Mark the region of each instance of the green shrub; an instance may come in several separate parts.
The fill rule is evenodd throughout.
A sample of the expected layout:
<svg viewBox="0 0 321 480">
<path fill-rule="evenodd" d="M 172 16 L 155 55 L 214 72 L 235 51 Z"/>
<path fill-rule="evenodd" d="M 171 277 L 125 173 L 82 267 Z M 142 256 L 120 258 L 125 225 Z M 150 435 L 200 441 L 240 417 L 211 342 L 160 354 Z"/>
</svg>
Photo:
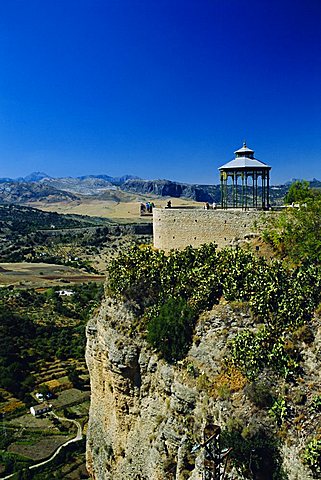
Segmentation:
<svg viewBox="0 0 321 480">
<path fill-rule="evenodd" d="M 318 412 L 321 412 L 321 395 L 317 395 L 313 397 L 312 401 L 312 405 L 311 405 L 314 410 Z"/>
<path fill-rule="evenodd" d="M 263 235 L 264 240 L 270 244 L 277 254 L 282 258 L 286 258 L 295 264 L 299 264 L 307 258 L 312 259 L 320 263 L 321 257 L 321 241 L 319 232 L 321 227 L 321 197 L 311 190 L 310 198 L 298 199 L 287 199 L 290 201 L 299 201 L 300 204 L 304 199 L 304 205 L 299 208 L 289 208 L 275 216 L 266 218 L 266 226 Z"/>
<path fill-rule="evenodd" d="M 273 396 L 272 391 L 271 384 L 263 381 L 259 381 L 257 382 L 253 382 L 245 387 L 245 392 L 250 401 L 260 408 L 270 408 L 273 404 Z"/>
<path fill-rule="evenodd" d="M 313 198 L 313 192 L 308 181 L 304 180 L 297 180 L 291 184 L 287 193 L 285 197 L 285 203 L 290 204 L 293 202 L 296 202 L 301 203 L 306 201 L 309 199 Z"/>
<path fill-rule="evenodd" d="M 274 402 L 272 406 L 269 411 L 270 416 L 274 418 L 278 425 L 280 426 L 288 415 L 289 413 L 289 408 L 286 401 L 283 397 L 278 397 Z"/>
<path fill-rule="evenodd" d="M 147 339 L 149 343 L 159 351 L 160 351 L 166 360 L 171 361 L 182 359 L 186 354 L 192 339 L 195 316 L 194 312 L 184 300 L 171 298 L 160 307 L 158 315 L 152 318 L 148 325 L 148 330 Z"/>
<path fill-rule="evenodd" d="M 321 438 L 313 438 L 307 445 L 304 452 L 304 462 L 309 466 L 313 473 L 315 478 L 320 478 L 321 470 Z"/>
<path fill-rule="evenodd" d="M 246 478 L 256 479 L 261 478 L 268 478 L 278 480 L 287 478 L 282 469 L 281 464 L 281 458 L 278 449 L 278 445 L 273 435 L 264 429 L 259 429 L 251 432 L 247 429 L 242 429 L 241 425 L 232 428 L 223 430 L 221 434 L 221 444 L 222 448 L 232 448 L 230 455 L 230 460 L 233 466 Z M 270 473 L 270 477 L 265 477 L 267 471 Z M 246 437 L 243 433 L 243 430 L 246 430 Z"/>
</svg>

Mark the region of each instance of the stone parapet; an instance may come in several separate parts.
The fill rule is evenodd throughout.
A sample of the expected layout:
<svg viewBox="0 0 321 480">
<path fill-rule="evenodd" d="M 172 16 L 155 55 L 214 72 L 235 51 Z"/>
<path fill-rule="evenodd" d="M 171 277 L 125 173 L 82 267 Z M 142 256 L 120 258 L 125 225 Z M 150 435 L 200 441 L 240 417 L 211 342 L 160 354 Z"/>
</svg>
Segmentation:
<svg viewBox="0 0 321 480">
<path fill-rule="evenodd" d="M 254 210 L 247 211 L 237 210 L 219 210 L 196 208 L 155 208 L 153 212 L 153 229 L 154 247 L 166 251 L 173 249 L 182 249 L 189 245 L 197 247 L 205 243 L 216 242 L 219 248 L 232 244 L 257 230 L 257 224 L 264 215 L 270 215 L 272 212 L 265 212 Z"/>
</svg>

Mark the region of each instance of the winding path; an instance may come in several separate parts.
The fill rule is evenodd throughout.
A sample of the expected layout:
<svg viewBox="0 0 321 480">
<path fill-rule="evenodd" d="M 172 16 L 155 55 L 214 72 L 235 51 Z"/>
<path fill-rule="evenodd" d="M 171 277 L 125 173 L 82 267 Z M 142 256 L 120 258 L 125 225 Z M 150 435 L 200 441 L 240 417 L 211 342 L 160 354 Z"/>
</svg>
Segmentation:
<svg viewBox="0 0 321 480">
<path fill-rule="evenodd" d="M 82 440 L 83 437 L 82 432 L 82 428 L 79 422 L 75 421 L 77 420 L 70 419 L 63 417 L 59 417 L 53 412 L 51 412 L 51 415 L 61 421 L 63 420 L 66 421 L 73 423 L 77 426 L 77 433 L 75 437 L 67 441 L 58 447 L 51 457 L 46 460 L 28 467 L 26 467 L 30 470 L 35 469 L 48 463 L 52 461 L 60 452 L 63 448 L 72 443 Z M 1 477 L 0 480 L 6 480 L 11 478 L 18 472 L 15 472 L 11 474 L 4 477 Z"/>
</svg>

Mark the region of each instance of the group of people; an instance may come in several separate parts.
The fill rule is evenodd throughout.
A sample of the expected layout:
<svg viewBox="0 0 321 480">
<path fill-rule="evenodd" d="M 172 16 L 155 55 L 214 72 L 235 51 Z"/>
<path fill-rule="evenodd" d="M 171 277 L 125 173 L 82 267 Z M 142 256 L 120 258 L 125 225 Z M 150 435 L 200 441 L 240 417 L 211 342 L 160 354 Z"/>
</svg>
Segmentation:
<svg viewBox="0 0 321 480">
<path fill-rule="evenodd" d="M 153 209 L 155 206 L 156 205 L 152 202 L 146 202 L 146 204 L 142 203 L 141 202 L 140 209 L 140 214 L 152 213 Z"/>
<path fill-rule="evenodd" d="M 209 204 L 209 202 L 206 202 L 204 205 L 204 209 L 209 210 L 207 209 L 213 208 L 211 209 L 216 209 L 217 207 L 216 203 L 214 201 L 212 205 Z"/>
<path fill-rule="evenodd" d="M 143 203 L 140 204 L 140 214 L 143 215 L 147 213 L 152 213 L 155 206 L 156 205 L 152 202 L 146 202 L 145 204 Z M 217 207 L 217 205 L 214 201 L 212 205 L 208 202 L 207 201 L 204 205 L 204 209 L 208 210 L 211 209 L 216 209 Z M 172 204 L 171 200 L 168 200 L 165 208 L 172 208 Z"/>
</svg>

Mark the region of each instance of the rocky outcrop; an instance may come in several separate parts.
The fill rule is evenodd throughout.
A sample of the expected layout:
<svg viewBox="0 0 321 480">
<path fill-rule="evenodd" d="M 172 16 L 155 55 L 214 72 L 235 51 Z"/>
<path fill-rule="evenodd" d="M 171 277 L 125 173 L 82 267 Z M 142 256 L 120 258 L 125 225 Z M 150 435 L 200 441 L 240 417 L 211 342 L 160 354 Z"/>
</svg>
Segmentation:
<svg viewBox="0 0 321 480">
<path fill-rule="evenodd" d="M 121 186 L 122 190 L 143 194 L 153 194 L 158 196 L 179 198 L 182 197 L 194 200 L 194 201 L 203 202 L 218 203 L 220 200 L 220 187 L 217 185 L 197 185 L 180 183 L 167 180 L 150 180 L 132 179 L 127 181 Z"/>
<path fill-rule="evenodd" d="M 209 312 L 205 312 L 197 323 L 193 344 L 186 359 L 174 365 L 168 364 L 149 348 L 139 331 L 137 320 L 129 307 L 107 298 L 96 317 L 90 321 L 87 327 L 87 344 L 86 357 L 91 379 L 91 398 L 90 417 L 87 435 L 87 467 L 91 477 L 96 480 L 169 480 L 200 479 L 204 466 L 204 448 L 192 448 L 201 444 L 209 433 L 208 425 L 213 423 L 222 427 L 242 424 L 244 438 L 261 428 L 272 428 L 272 418 L 252 403 L 246 393 L 245 378 L 236 371 L 225 371 L 222 364 L 228 343 L 239 331 L 240 327 L 251 327 L 252 321 L 249 315 L 238 308 L 222 303 Z M 306 406 L 310 399 L 293 406 L 289 421 L 283 429 L 283 463 L 290 480 L 313 479 L 302 463 L 302 450 L 307 438 L 315 429 L 320 417 L 308 418 Z M 320 373 L 315 368 L 318 362 L 321 329 L 314 343 L 306 349 L 305 371 L 316 388 L 320 387 Z M 260 480 L 273 479 L 268 457 L 265 473 L 257 474 L 256 478 Z M 286 386 L 288 395 L 305 389 L 305 381 L 301 378 L 301 385 Z M 229 467 L 228 479 L 238 480 L 248 478 Z M 284 392 L 285 385 L 281 383 L 273 386 L 279 392 Z"/>
</svg>

